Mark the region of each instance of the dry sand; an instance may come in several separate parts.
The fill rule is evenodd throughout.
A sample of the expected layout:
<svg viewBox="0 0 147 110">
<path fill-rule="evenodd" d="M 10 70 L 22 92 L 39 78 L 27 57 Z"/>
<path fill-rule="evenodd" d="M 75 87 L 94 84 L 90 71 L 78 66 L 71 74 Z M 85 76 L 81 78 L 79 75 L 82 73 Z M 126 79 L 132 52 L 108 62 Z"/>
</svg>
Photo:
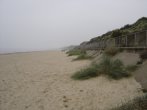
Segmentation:
<svg viewBox="0 0 147 110">
<path fill-rule="evenodd" d="M 126 65 L 136 65 L 139 60 L 140 62 L 139 54 L 138 53 L 128 52 L 124 52 L 126 51 L 118 53 L 115 57 L 114 55 L 114 59 L 118 59 L 122 61 L 124 64 L 124 65 L 128 66 Z"/>
<path fill-rule="evenodd" d="M 138 70 L 134 72 L 135 76 L 135 79 L 141 84 L 143 88 L 147 90 L 147 61 L 144 61 L 142 65 L 140 66 Z"/>
<path fill-rule="evenodd" d="M 72 57 L 68 57 L 65 53 L 57 51 L 53 51 L 51 52 L 43 52 L 21 53 L 4 55 L 0 55 L 0 110 L 108 110 L 108 109 L 142 94 L 140 90 L 141 86 L 132 78 L 124 79 L 118 81 L 114 80 L 111 80 L 106 77 L 102 76 L 83 81 L 76 81 L 71 79 L 70 76 L 79 69 L 84 67 L 91 63 L 88 61 L 72 61 Z"/>
</svg>

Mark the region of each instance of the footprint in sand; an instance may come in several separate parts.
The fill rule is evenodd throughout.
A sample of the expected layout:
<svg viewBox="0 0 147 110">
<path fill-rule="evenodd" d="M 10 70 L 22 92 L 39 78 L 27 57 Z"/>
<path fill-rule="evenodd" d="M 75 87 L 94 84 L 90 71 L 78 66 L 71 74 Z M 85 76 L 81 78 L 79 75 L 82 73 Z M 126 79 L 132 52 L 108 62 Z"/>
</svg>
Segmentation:
<svg viewBox="0 0 147 110">
<path fill-rule="evenodd" d="M 63 96 L 64 107 L 67 108 L 68 108 L 68 101 L 72 99 L 68 99 L 66 96 Z"/>
<path fill-rule="evenodd" d="M 83 90 L 80 90 L 80 92 L 83 92 Z"/>
</svg>

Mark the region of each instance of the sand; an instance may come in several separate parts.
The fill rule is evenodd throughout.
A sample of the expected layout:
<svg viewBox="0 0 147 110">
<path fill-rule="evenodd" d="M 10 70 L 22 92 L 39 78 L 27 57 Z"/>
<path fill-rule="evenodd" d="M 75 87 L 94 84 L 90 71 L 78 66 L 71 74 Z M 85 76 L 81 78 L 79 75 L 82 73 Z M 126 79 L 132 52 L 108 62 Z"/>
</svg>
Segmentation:
<svg viewBox="0 0 147 110">
<path fill-rule="evenodd" d="M 125 52 L 121 52 L 114 56 L 114 59 L 118 59 L 122 61 L 123 62 L 125 66 L 130 65 L 136 65 L 138 61 L 140 61 L 139 55 L 140 54 L 131 52 L 127 52 L 123 51 Z"/>
<path fill-rule="evenodd" d="M 46 52 L 19 53 L 4 55 L 0 55 L 0 110 L 107 110 L 110 108 L 117 106 L 123 102 L 130 100 L 135 97 L 142 95 L 141 88 L 140 84 L 136 82 L 133 77 L 129 78 L 125 78 L 118 81 L 114 80 L 110 80 L 108 77 L 102 76 L 82 81 L 76 81 L 70 78 L 73 73 L 90 64 L 90 61 L 85 60 L 79 61 L 72 61 L 73 57 L 68 57 L 65 53 L 58 51 L 49 51 L 51 52 L 46 51 Z"/>
<path fill-rule="evenodd" d="M 136 81 L 140 83 L 145 90 L 147 90 L 147 61 L 144 61 L 142 65 L 140 65 L 139 69 L 134 72 L 134 74 Z"/>
</svg>

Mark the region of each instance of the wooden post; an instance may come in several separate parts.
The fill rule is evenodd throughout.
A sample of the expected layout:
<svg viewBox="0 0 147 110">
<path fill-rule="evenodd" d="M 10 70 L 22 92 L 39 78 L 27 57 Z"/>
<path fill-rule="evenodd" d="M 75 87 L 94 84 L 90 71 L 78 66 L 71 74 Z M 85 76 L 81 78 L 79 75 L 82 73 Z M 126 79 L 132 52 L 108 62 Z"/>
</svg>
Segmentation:
<svg viewBox="0 0 147 110">
<path fill-rule="evenodd" d="M 121 41 L 120 36 L 119 37 L 119 48 L 121 45 L 120 46 Z"/>
<path fill-rule="evenodd" d="M 114 41 L 115 39 L 115 44 L 114 44 L 116 48 L 117 46 L 117 40 L 115 36 Z"/>
<path fill-rule="evenodd" d="M 127 48 L 128 43 L 127 45 L 128 38 L 127 40 L 128 37 L 126 35 L 126 44 L 125 42 Z"/>
<path fill-rule="evenodd" d="M 147 29 L 146 31 L 146 48 L 147 46 Z"/>
<path fill-rule="evenodd" d="M 120 47 L 120 36 L 118 36 L 118 47 Z"/>
<path fill-rule="evenodd" d="M 137 42 L 136 33 L 134 35 L 134 46 L 137 46 Z"/>
</svg>

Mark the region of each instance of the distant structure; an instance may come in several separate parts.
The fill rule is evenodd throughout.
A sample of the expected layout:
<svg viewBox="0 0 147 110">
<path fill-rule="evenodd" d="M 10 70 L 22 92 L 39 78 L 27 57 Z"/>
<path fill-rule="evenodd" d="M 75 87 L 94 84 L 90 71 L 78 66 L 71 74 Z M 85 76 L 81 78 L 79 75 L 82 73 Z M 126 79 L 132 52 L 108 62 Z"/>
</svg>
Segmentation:
<svg viewBox="0 0 147 110">
<path fill-rule="evenodd" d="M 132 49 L 130 48 L 135 49 L 133 48 L 138 49 L 147 49 L 147 30 L 143 30 L 145 31 L 141 31 L 139 32 L 133 33 L 123 36 L 119 36 L 111 38 L 105 39 L 100 39 L 99 41 L 95 41 L 91 43 L 92 42 L 84 42 L 80 44 L 79 48 L 85 50 L 95 50 L 104 49 L 108 47 L 114 47 L 121 48 Z"/>
</svg>

